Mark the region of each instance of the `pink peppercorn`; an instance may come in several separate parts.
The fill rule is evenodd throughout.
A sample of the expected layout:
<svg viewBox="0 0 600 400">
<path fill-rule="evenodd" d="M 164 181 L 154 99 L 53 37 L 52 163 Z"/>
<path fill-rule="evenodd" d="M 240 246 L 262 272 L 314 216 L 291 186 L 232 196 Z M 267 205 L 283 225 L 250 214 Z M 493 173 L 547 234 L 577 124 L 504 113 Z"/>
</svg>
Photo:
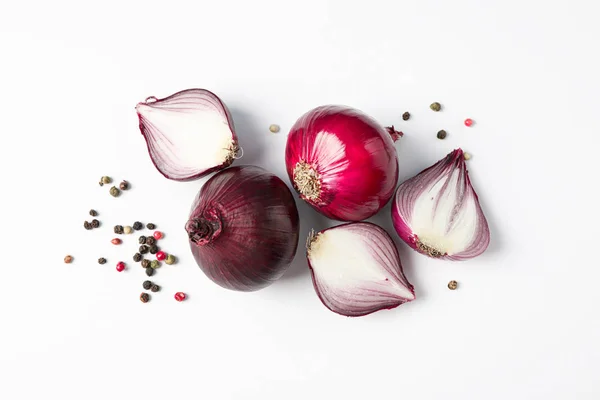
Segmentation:
<svg viewBox="0 0 600 400">
<path fill-rule="evenodd" d="M 125 263 L 121 261 L 119 262 L 118 262 L 116 266 L 116 270 L 119 272 L 122 272 L 125 268 Z"/>
<path fill-rule="evenodd" d="M 163 237 L 163 233 L 159 231 L 155 231 L 153 234 L 153 237 L 157 240 L 161 239 Z"/>
<path fill-rule="evenodd" d="M 464 124 L 468 127 L 472 126 L 472 125 L 474 121 L 472 119 L 468 118 L 466 120 L 465 118 Z"/>
<path fill-rule="evenodd" d="M 158 251 L 156 254 L 156 258 L 158 261 L 162 261 L 166 259 L 166 253 L 162 251 Z"/>
<path fill-rule="evenodd" d="M 186 298 L 186 294 L 182 292 L 177 292 L 174 297 L 178 302 L 184 301 Z"/>
</svg>

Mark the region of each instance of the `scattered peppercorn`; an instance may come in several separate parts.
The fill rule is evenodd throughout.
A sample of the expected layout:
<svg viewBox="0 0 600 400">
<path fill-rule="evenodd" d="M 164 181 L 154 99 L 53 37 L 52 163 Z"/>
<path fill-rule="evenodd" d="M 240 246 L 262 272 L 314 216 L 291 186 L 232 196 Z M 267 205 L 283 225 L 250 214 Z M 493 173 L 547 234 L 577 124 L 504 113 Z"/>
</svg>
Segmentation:
<svg viewBox="0 0 600 400">
<path fill-rule="evenodd" d="M 147 276 L 152 276 L 154 274 L 155 270 L 156 269 L 150 268 L 146 268 L 145 271 Z"/>
<path fill-rule="evenodd" d="M 104 258 L 102 257 L 98 259 L 98 263 L 101 265 L 105 264 L 108 261 Z"/>
<path fill-rule="evenodd" d="M 120 190 L 127 190 L 129 189 L 129 185 L 127 181 L 123 180 L 120 184 L 119 186 Z"/>
<path fill-rule="evenodd" d="M 154 245 L 150 246 L 149 250 L 150 254 L 156 254 L 159 250 L 158 246 Z"/>
<path fill-rule="evenodd" d="M 94 217 L 98 215 L 97 211 L 93 209 L 92 208 L 89 212 L 90 216 L 94 216 Z"/>
<path fill-rule="evenodd" d="M 178 302 L 184 301 L 186 298 L 186 294 L 182 292 L 177 292 L 174 297 Z"/>
<path fill-rule="evenodd" d="M 141 266 L 144 268 L 149 268 L 150 266 L 150 260 L 146 259 L 143 259 L 141 262 Z"/>
<path fill-rule="evenodd" d="M 410 119 L 410 113 L 408 112 L 404 112 L 402 116 L 402 118 L 405 122 L 406 121 Z"/>
<path fill-rule="evenodd" d="M 87 221 L 85 221 L 84 224 L 84 228 L 87 230 L 91 230 L 93 228 L 91 223 Z"/>
<path fill-rule="evenodd" d="M 138 240 L 139 242 L 139 244 L 145 244 L 146 242 L 146 237 L 144 236 L 140 236 Z"/>
<path fill-rule="evenodd" d="M 441 109 L 441 104 L 437 102 L 435 102 L 430 105 L 430 109 L 436 112 L 440 111 Z"/>
<path fill-rule="evenodd" d="M 111 241 L 112 244 L 117 245 L 121 244 L 122 243 L 121 239 L 117 238 L 113 238 Z"/>
<path fill-rule="evenodd" d="M 133 260 L 136 262 L 140 262 L 142 259 L 142 255 L 139 253 L 135 253 L 133 257 Z"/>
<path fill-rule="evenodd" d="M 275 124 L 273 124 L 269 126 L 269 128 L 270 132 L 275 133 L 279 132 L 280 130 L 280 126 Z"/>
<path fill-rule="evenodd" d="M 471 157 L 470 153 L 465 152 L 464 155 L 464 159 L 467 160 L 471 159 L 472 155 Z"/>
<path fill-rule="evenodd" d="M 145 240 L 145 244 L 149 245 L 150 246 L 154 245 L 156 242 L 156 240 L 151 236 L 147 236 Z"/>
<path fill-rule="evenodd" d="M 150 290 L 152 288 L 153 284 L 151 281 L 147 280 L 145 280 L 142 285 L 145 290 Z"/>
<path fill-rule="evenodd" d="M 150 263 L 150 268 L 155 269 L 159 268 L 160 267 L 160 263 L 156 260 L 152 260 Z"/>
<path fill-rule="evenodd" d="M 167 255 L 164 251 L 158 251 L 156 254 L 156 258 L 158 261 L 162 261 L 166 259 Z"/>
<path fill-rule="evenodd" d="M 140 299 L 143 303 L 147 303 L 150 299 L 150 298 L 149 294 L 145 293 L 143 293 L 140 295 Z"/>
<path fill-rule="evenodd" d="M 149 250 L 149 247 L 145 245 L 141 245 L 139 248 L 139 253 L 143 254 L 147 254 Z"/>
<path fill-rule="evenodd" d="M 143 228 L 143 224 L 141 222 L 137 221 L 133 223 L 133 229 L 137 231 L 138 230 L 144 229 Z"/>
<path fill-rule="evenodd" d="M 97 228 L 101 225 L 100 224 L 99 220 L 95 219 L 93 219 L 91 224 L 93 228 Z"/>
<path fill-rule="evenodd" d="M 124 229 L 124 233 L 127 234 L 131 234 L 133 231 L 131 226 L 125 226 Z"/>
<path fill-rule="evenodd" d="M 147 229 L 154 230 L 156 228 L 155 224 L 151 223 L 149 223 L 146 225 Z"/>
<path fill-rule="evenodd" d="M 160 290 L 160 286 L 155 284 L 153 284 L 150 290 L 153 292 L 158 292 Z"/>
<path fill-rule="evenodd" d="M 124 233 L 124 229 L 123 226 L 119 225 L 115 225 L 114 228 L 114 233 L 117 234 L 122 234 Z"/>
<path fill-rule="evenodd" d="M 157 240 L 163 239 L 164 235 L 163 233 L 159 231 L 155 231 L 153 234 L 153 237 Z"/>
<path fill-rule="evenodd" d="M 171 265 L 175 263 L 176 261 L 176 257 L 171 254 L 169 254 L 166 259 L 165 262 L 167 265 Z"/>
<path fill-rule="evenodd" d="M 457 289 L 458 284 L 457 281 L 453 280 L 451 280 L 448 284 L 448 288 L 451 290 L 453 290 Z"/>
<path fill-rule="evenodd" d="M 474 122 L 472 119 L 468 118 L 466 120 L 465 118 L 464 124 L 468 127 L 472 126 Z"/>
<path fill-rule="evenodd" d="M 438 130 L 437 137 L 439 139 L 445 139 L 447 134 L 448 133 L 444 130 L 440 130 L 439 132 Z"/>
<path fill-rule="evenodd" d="M 69 264 L 73 261 L 73 257 L 71 255 L 67 255 L 66 257 L 65 255 L 64 262 L 68 264 Z"/>
<path fill-rule="evenodd" d="M 120 194 L 120 190 L 114 186 L 110 189 L 109 193 L 114 197 L 118 197 Z"/>
<path fill-rule="evenodd" d="M 101 176 L 100 182 L 103 184 L 108 184 L 112 182 L 112 179 L 111 178 L 107 176 L 103 176 L 102 178 Z"/>
<path fill-rule="evenodd" d="M 119 272 L 122 272 L 125 268 L 125 263 L 121 261 L 119 262 L 118 262 L 116 266 L 116 270 Z"/>
</svg>

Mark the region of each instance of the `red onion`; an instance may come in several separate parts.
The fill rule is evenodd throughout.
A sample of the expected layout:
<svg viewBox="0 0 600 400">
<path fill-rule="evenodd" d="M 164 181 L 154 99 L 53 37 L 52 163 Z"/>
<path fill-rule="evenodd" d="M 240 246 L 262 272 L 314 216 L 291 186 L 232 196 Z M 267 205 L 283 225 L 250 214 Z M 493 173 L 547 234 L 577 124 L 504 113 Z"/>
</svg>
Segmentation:
<svg viewBox="0 0 600 400">
<path fill-rule="evenodd" d="M 185 228 L 188 233 L 191 249 L 196 261 L 205 274 L 216 283 L 225 288 L 242 291 L 254 291 L 265 287 L 281 277 L 295 256 L 299 235 L 299 216 L 293 196 L 284 182 L 276 176 L 259 167 L 253 166 L 240 166 L 226 169 L 211 177 L 201 189 L 193 204 L 189 219 Z"/>
<path fill-rule="evenodd" d="M 386 130 L 370 117 L 358 110 L 340 106 L 321 106 L 310 111 L 299 118 L 289 133 L 286 149 L 286 166 L 288 175 L 294 187 L 305 201 L 325 216 L 334 219 L 348 221 L 356 221 L 368 218 L 378 212 L 391 198 L 398 178 L 397 156 L 394 143 L 402 134 L 391 127 Z"/>
<path fill-rule="evenodd" d="M 392 216 L 395 229 L 401 238 L 412 248 L 429 257 L 452 260 L 466 260 L 482 254 L 488 246 L 490 239 L 490 232 L 476 193 L 471 184 L 466 166 L 464 153 L 461 149 L 457 149 L 435 164 L 400 185 L 395 194 L 392 209 Z"/>
<path fill-rule="evenodd" d="M 146 141 L 149 154 L 154 165 L 166 178 L 178 181 L 188 181 L 202 177 L 231 165 L 239 149 L 232 118 L 225 104 L 212 92 L 202 89 L 191 89 L 181 91 L 163 99 L 150 97 L 136 106 L 140 130 Z"/>
<path fill-rule="evenodd" d="M 385 230 L 374 224 L 365 222 L 353 222 L 324 230 L 309 237 L 307 243 L 307 256 L 315 290 L 324 305 L 332 311 L 342 315 L 354 317 L 366 315 L 384 309 L 391 309 L 415 299 L 414 288 L 408 281 L 403 272 L 398 252 L 392 240 Z"/>
</svg>

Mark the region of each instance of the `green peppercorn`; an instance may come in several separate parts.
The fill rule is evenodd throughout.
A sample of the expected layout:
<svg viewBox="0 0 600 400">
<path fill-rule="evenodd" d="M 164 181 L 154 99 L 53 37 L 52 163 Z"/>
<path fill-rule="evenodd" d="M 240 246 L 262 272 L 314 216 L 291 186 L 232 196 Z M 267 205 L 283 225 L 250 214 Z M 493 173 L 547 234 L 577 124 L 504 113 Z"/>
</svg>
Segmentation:
<svg viewBox="0 0 600 400">
<path fill-rule="evenodd" d="M 141 266 L 144 268 L 149 268 L 150 264 L 150 260 L 146 259 L 143 259 L 141 262 Z"/>
<path fill-rule="evenodd" d="M 149 294 L 145 293 L 143 293 L 140 295 L 140 299 L 143 303 L 147 303 L 150 299 L 150 298 Z"/>
<path fill-rule="evenodd" d="M 107 176 L 102 176 L 100 182 L 103 184 L 109 184 L 113 181 L 112 180 L 111 178 Z"/>
<path fill-rule="evenodd" d="M 87 221 L 84 221 L 84 228 L 87 230 L 91 230 L 93 227 L 91 223 Z"/>
<path fill-rule="evenodd" d="M 167 265 L 171 265 L 175 263 L 176 261 L 176 257 L 171 254 L 169 254 L 165 260 L 165 262 Z"/>
<path fill-rule="evenodd" d="M 151 281 L 147 280 L 143 282 L 143 288 L 146 290 L 150 290 L 152 288 L 153 284 Z"/>
<path fill-rule="evenodd" d="M 114 197 L 118 197 L 120 194 L 120 190 L 114 186 L 110 189 L 109 193 Z"/>
<path fill-rule="evenodd" d="M 101 265 L 105 264 L 108 261 L 104 258 L 102 257 L 98 259 L 98 263 Z"/>
<path fill-rule="evenodd" d="M 150 236 L 146 237 L 145 245 L 146 244 L 150 246 L 154 245 L 156 242 L 155 238 L 151 236 Z"/>
<path fill-rule="evenodd" d="M 100 222 L 96 219 L 93 219 L 91 224 L 93 228 L 98 228 L 100 226 Z"/>
<path fill-rule="evenodd" d="M 94 216 L 94 217 L 98 215 L 97 211 L 93 209 L 92 208 L 89 212 L 90 216 Z"/>
<path fill-rule="evenodd" d="M 128 190 L 129 188 L 129 183 L 127 181 L 123 180 L 120 184 L 119 186 L 120 190 Z"/>
<path fill-rule="evenodd" d="M 160 263 L 156 260 L 152 260 L 150 263 L 150 268 L 155 269 L 159 268 L 160 267 Z"/>
<path fill-rule="evenodd" d="M 145 244 L 146 242 L 146 237 L 144 236 L 140 236 L 138 242 L 139 240 L 139 244 Z"/>
<path fill-rule="evenodd" d="M 133 223 L 133 229 L 137 231 L 138 230 L 144 229 L 143 228 L 143 224 L 141 222 L 137 221 Z"/>
<path fill-rule="evenodd" d="M 149 250 L 149 247 L 145 245 L 141 245 L 139 248 L 139 253 L 143 254 L 147 254 Z"/>
<path fill-rule="evenodd" d="M 153 292 L 158 292 L 160 290 L 160 286 L 155 284 L 152 285 L 150 290 Z"/>
<path fill-rule="evenodd" d="M 150 254 L 156 254 L 159 250 L 158 246 L 155 245 L 151 245 L 149 250 Z"/>
<path fill-rule="evenodd" d="M 447 132 L 444 130 L 440 130 L 439 132 L 438 130 L 437 137 L 439 139 L 445 139 L 447 135 Z"/>
<path fill-rule="evenodd" d="M 154 274 L 155 270 L 156 269 L 150 268 L 146 268 L 145 271 L 147 276 L 152 276 Z"/>
<path fill-rule="evenodd" d="M 151 223 L 149 223 L 146 225 L 147 229 L 152 230 L 154 230 L 156 228 L 155 224 Z"/>
<path fill-rule="evenodd" d="M 115 225 L 114 228 L 114 233 L 117 234 L 122 234 L 124 233 L 124 229 L 123 226 L 119 225 Z"/>
<path fill-rule="evenodd" d="M 404 112 L 402 116 L 402 118 L 405 122 L 406 121 L 410 119 L 410 113 L 408 112 Z"/>
<path fill-rule="evenodd" d="M 441 104 L 437 102 L 435 102 L 430 105 L 430 109 L 436 112 L 440 111 L 441 109 Z"/>
<path fill-rule="evenodd" d="M 140 262 L 142 259 L 142 255 L 139 253 L 135 253 L 133 257 L 133 260 L 136 262 Z"/>
</svg>

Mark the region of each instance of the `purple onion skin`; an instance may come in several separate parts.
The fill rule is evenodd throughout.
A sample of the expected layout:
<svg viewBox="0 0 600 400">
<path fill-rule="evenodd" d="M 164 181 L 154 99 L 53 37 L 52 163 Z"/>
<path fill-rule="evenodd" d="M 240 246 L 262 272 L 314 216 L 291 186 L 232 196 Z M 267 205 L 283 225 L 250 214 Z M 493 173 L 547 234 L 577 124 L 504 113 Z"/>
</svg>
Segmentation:
<svg viewBox="0 0 600 400">
<path fill-rule="evenodd" d="M 197 263 L 205 274 L 215 283 L 225 288 L 240 291 L 256 291 L 269 285 L 282 276 L 291 263 L 296 253 L 299 237 L 299 217 L 295 201 L 289 189 L 281 179 L 260 167 L 252 166 L 235 166 L 219 172 L 206 182 L 195 199 L 185 228 L 188 233 L 191 249 Z"/>
</svg>

